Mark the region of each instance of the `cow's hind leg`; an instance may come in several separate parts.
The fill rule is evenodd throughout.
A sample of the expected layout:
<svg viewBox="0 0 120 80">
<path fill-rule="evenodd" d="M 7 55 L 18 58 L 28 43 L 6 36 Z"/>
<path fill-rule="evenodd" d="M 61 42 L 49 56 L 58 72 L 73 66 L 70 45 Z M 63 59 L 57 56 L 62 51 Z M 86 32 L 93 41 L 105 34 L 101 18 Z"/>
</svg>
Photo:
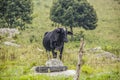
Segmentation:
<svg viewBox="0 0 120 80">
<path fill-rule="evenodd" d="M 62 60 L 62 54 L 61 52 L 59 56 L 60 60 Z"/>
<path fill-rule="evenodd" d="M 60 54 L 59 57 L 61 61 L 62 59 L 62 58 L 63 46 L 60 50 Z"/>
</svg>

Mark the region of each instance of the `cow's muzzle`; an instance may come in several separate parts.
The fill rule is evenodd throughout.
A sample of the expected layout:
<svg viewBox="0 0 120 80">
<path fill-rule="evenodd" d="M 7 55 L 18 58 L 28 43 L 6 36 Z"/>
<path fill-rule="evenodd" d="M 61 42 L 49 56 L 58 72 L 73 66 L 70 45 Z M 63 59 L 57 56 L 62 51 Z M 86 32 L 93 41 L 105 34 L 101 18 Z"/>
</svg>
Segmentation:
<svg viewBox="0 0 120 80">
<path fill-rule="evenodd" d="M 68 42 L 68 39 L 65 39 L 62 41 L 67 42 Z"/>
</svg>

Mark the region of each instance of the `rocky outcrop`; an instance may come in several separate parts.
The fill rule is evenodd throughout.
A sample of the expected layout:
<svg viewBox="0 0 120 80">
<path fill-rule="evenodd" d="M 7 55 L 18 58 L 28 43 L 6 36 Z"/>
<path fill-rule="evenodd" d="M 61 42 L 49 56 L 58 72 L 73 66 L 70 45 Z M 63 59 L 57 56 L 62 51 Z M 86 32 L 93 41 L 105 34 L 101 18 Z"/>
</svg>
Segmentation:
<svg viewBox="0 0 120 80">
<path fill-rule="evenodd" d="M 17 30 L 19 29 L 14 28 L 0 28 L 0 35 L 7 35 L 7 37 L 12 38 L 14 36 L 16 35 L 14 34 L 18 34 L 21 33 Z"/>
<path fill-rule="evenodd" d="M 64 66 L 62 62 L 63 61 L 61 61 L 57 59 L 51 59 L 46 62 L 46 66 L 53 67 L 55 67 Z"/>
<path fill-rule="evenodd" d="M 46 62 L 46 66 L 36 66 L 31 69 L 33 72 L 34 70 L 34 74 L 38 75 L 42 75 L 55 76 L 75 76 L 76 71 L 74 70 L 67 70 L 67 66 L 64 66 L 62 62 L 63 61 L 61 61 L 57 59 L 51 59 L 47 61 Z"/>
<path fill-rule="evenodd" d="M 97 47 L 89 49 L 86 51 L 95 53 L 98 52 L 103 52 L 102 48 L 100 47 Z"/>
<path fill-rule="evenodd" d="M 76 71 L 74 70 L 68 70 L 64 71 L 58 72 L 44 73 L 33 73 L 37 75 L 41 75 L 54 76 L 65 76 L 66 77 L 71 76 L 75 76 Z"/>
<path fill-rule="evenodd" d="M 38 66 L 40 67 L 36 67 L 35 70 L 36 72 L 40 73 L 44 73 L 57 72 L 66 71 L 67 69 L 67 67 L 65 66 L 59 66 L 53 67 L 55 66 L 51 67 L 44 67 Z"/>
<path fill-rule="evenodd" d="M 101 58 L 108 59 L 116 61 L 120 61 L 120 56 L 118 56 L 113 53 L 102 50 L 102 48 L 100 47 L 94 47 L 96 48 L 92 48 L 85 51 L 87 52 L 84 54 L 88 55 L 92 55 L 91 54 L 95 55 L 96 58 L 100 59 Z"/>
<path fill-rule="evenodd" d="M 99 58 L 103 58 L 112 60 L 119 61 L 120 61 L 120 57 L 119 59 L 115 54 L 108 52 L 103 52 L 95 55 L 97 56 L 95 57 Z"/>
<path fill-rule="evenodd" d="M 47 66 L 38 66 L 34 67 L 35 72 L 40 73 L 44 73 L 57 72 L 66 71 L 67 70 L 67 66 L 64 66 L 62 62 L 63 61 L 61 61 L 57 59 L 51 59 L 45 62 L 47 63 L 45 65 Z"/>
<path fill-rule="evenodd" d="M 21 46 L 15 43 L 6 41 L 7 42 L 4 42 L 5 45 L 10 46 L 20 47 Z"/>
</svg>

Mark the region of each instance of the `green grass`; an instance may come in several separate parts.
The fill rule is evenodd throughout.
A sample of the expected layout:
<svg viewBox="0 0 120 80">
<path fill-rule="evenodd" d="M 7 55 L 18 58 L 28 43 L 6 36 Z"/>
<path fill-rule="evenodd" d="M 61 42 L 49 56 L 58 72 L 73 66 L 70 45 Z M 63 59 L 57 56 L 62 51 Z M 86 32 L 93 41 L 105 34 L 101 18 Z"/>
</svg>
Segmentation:
<svg viewBox="0 0 120 80">
<path fill-rule="evenodd" d="M 29 27 L 24 30 L 25 31 L 20 31 L 20 34 L 15 36 L 14 38 L 16 43 L 21 45 L 22 46 L 18 48 L 16 47 L 6 46 L 2 43 L 5 41 L 9 41 L 9 38 L 6 38 L 6 34 L 5 36 L 0 36 L 0 80 L 72 80 L 73 77 L 69 77 L 59 76 L 53 77 L 42 75 L 30 75 L 32 74 L 30 70 L 33 66 L 44 65 L 47 60 L 47 55 L 42 45 L 42 39 L 45 32 L 48 31 L 55 29 L 56 28 L 51 26 L 52 23 L 49 18 L 50 7 L 52 6 L 52 1 L 54 0 L 43 0 L 45 1 L 39 0 L 33 0 L 34 10 L 32 16 L 34 17 L 33 19 L 33 23 L 29 25 L 26 25 Z M 88 0 L 94 7 L 97 13 L 98 17 L 98 25 L 96 29 L 91 31 L 86 31 L 80 28 L 73 28 L 73 29 L 75 36 L 75 41 L 71 41 L 65 44 L 64 52 L 63 53 L 63 57 L 62 62 L 63 60 L 64 65 L 68 66 L 69 69 L 76 69 L 77 60 L 78 56 L 79 44 L 80 46 L 79 37 L 80 31 L 84 31 L 85 37 L 86 47 L 85 45 L 85 50 L 96 47 L 100 47 L 105 50 L 111 52 L 115 54 L 119 57 L 120 53 L 120 15 L 120 6 L 118 2 L 114 0 Z M 101 59 L 97 60 L 92 52 L 90 55 L 84 55 L 83 58 L 83 63 L 81 75 L 81 80 L 119 80 L 120 71 L 119 66 L 120 68 L 120 62 L 103 59 Z M 44 50 L 39 52 L 38 48 Z M 109 72 L 108 73 L 108 74 L 105 73 Z"/>
</svg>

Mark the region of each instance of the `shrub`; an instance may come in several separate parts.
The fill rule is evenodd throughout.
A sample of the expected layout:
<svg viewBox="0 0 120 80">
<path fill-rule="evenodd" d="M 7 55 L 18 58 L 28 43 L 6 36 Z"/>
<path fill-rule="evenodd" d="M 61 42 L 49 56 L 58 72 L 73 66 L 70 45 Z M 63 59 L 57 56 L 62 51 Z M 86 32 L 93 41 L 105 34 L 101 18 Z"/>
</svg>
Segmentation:
<svg viewBox="0 0 120 80">
<path fill-rule="evenodd" d="M 87 65 L 83 65 L 81 69 L 82 71 L 83 72 L 87 74 L 92 74 L 94 71 L 95 70 L 91 67 Z"/>
</svg>

